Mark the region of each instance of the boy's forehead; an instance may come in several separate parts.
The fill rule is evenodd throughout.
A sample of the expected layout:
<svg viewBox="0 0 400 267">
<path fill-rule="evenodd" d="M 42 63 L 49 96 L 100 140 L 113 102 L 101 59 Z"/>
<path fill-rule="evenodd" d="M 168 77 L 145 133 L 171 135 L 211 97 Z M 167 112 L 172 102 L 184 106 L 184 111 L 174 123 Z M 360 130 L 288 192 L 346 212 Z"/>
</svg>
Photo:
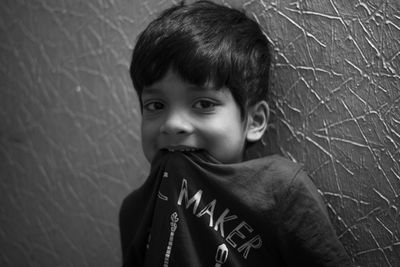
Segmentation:
<svg viewBox="0 0 400 267">
<path fill-rule="evenodd" d="M 184 80 L 179 77 L 174 75 L 174 77 L 170 77 L 167 79 L 163 79 L 143 88 L 142 94 L 158 94 L 172 90 L 178 87 L 182 90 L 186 92 L 200 93 L 204 93 L 208 92 L 212 93 L 223 94 L 231 91 L 227 87 L 223 86 L 224 87 L 217 87 L 211 82 L 207 82 L 203 85 L 197 85 Z"/>
<path fill-rule="evenodd" d="M 232 91 L 225 86 L 220 87 L 216 86 L 214 81 L 211 79 L 207 80 L 204 84 L 196 84 L 182 77 L 178 72 L 171 68 L 170 67 L 163 77 L 150 85 L 143 87 L 140 97 L 147 96 L 145 97 L 169 95 L 174 92 L 179 92 L 185 95 L 196 95 L 205 94 L 209 96 L 213 96 L 223 98 L 233 98 Z"/>
<path fill-rule="evenodd" d="M 207 79 L 202 83 L 190 81 L 192 80 L 184 75 L 183 75 L 178 71 L 171 67 L 170 67 L 163 76 L 159 79 L 154 82 L 150 85 L 146 87 L 151 87 L 156 86 L 160 84 L 165 84 L 163 85 L 170 84 L 179 84 L 183 85 L 183 84 L 191 89 L 196 90 L 209 90 L 213 89 L 214 90 L 218 89 L 218 88 L 213 80 L 214 79 Z"/>
<path fill-rule="evenodd" d="M 181 89 L 187 91 L 198 92 L 217 91 L 224 91 L 224 88 L 218 88 L 214 87 L 202 86 L 190 84 L 187 84 L 180 86 Z M 151 94 L 154 93 L 159 93 L 163 91 L 167 91 L 170 89 L 174 88 L 174 86 L 170 86 L 167 84 L 159 84 L 155 83 L 155 84 L 148 86 L 144 87 L 143 89 L 143 93 Z"/>
<path fill-rule="evenodd" d="M 223 100 L 233 99 L 233 96 L 229 89 L 225 87 L 220 88 L 208 87 L 192 85 L 187 85 L 189 86 L 184 86 L 177 90 L 176 88 L 168 87 L 150 86 L 143 89 L 141 96 L 141 98 L 153 98 L 170 99 L 170 101 L 176 101 L 179 99 L 191 99 L 201 97 L 213 98 Z"/>
</svg>

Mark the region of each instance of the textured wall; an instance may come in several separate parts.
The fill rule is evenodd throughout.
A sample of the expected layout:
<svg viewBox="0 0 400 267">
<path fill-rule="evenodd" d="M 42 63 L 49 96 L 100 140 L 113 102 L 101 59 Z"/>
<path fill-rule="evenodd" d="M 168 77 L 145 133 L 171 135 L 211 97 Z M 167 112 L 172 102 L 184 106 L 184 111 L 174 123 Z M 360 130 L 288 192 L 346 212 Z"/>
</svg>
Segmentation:
<svg viewBox="0 0 400 267">
<path fill-rule="evenodd" d="M 121 258 L 117 223 L 118 211 L 122 198 L 145 178 L 147 164 L 141 155 L 138 124 L 140 117 L 135 94 L 128 76 L 129 60 L 136 33 L 149 17 L 149 10 L 144 6 L 127 1 L 17 1 L 2 1 L 0 16 L 1 45 L 0 72 L 1 81 L 0 96 L 0 193 L 1 206 L 0 215 L 0 266 L 118 266 Z"/>
<path fill-rule="evenodd" d="M 141 154 L 139 131 L 140 112 L 128 75 L 129 60 L 135 37 L 159 11 L 170 5 L 172 1 L 149 0 L 145 1 L 92 1 L 3 0 L 0 12 L 0 266 L 119 266 L 120 251 L 117 221 L 118 211 L 122 198 L 145 179 L 148 166 Z M 271 137 L 278 133 L 278 144 L 275 148 L 294 160 L 303 163 L 328 203 L 337 232 L 357 265 L 364 266 L 400 266 L 400 228 L 399 224 L 400 190 L 400 7 L 398 0 L 366 0 L 268 1 L 223 1 L 245 9 L 262 24 L 274 48 L 272 91 L 276 109 L 276 128 L 271 130 Z M 266 147 L 256 152 L 263 154 L 271 150 Z M 266 139 L 267 144 L 275 143 Z"/>
<path fill-rule="evenodd" d="M 274 91 L 277 109 L 279 141 L 281 148 L 287 155 L 304 164 L 313 179 L 319 187 L 328 203 L 338 234 L 356 263 L 362 266 L 400 266 L 400 227 L 399 223 L 400 191 L 400 6 L 399 0 L 383 1 L 346 1 L 322 0 L 318 1 L 280 1 L 263 6 L 260 2 L 255 1 L 246 8 L 253 10 L 261 23 L 265 25 L 275 49 L 276 57 Z"/>
</svg>

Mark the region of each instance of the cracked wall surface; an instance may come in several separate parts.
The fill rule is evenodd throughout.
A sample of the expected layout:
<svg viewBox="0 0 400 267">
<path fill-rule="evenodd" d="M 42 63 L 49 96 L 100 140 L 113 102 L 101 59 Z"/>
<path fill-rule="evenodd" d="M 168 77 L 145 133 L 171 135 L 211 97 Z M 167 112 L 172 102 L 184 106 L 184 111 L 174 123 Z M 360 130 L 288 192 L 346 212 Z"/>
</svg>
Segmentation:
<svg viewBox="0 0 400 267">
<path fill-rule="evenodd" d="M 148 168 L 141 151 L 139 126 L 140 112 L 136 96 L 128 76 L 129 61 L 137 34 L 162 10 L 174 2 L 155 0 L 141 1 L 115 0 L 93 1 L 5 0 L 0 8 L 0 246 L 0 266 L 120 266 L 121 259 L 117 218 L 122 198 L 144 181 Z M 278 152 L 304 165 L 326 201 L 337 233 L 357 266 L 400 266 L 400 228 L 399 223 L 400 189 L 400 3 L 396 0 L 325 0 L 317 1 L 269 0 L 225 1 L 218 2 L 244 9 L 261 24 L 272 45 L 274 57 L 271 86 L 271 104 L 274 108 L 274 121 L 263 147 L 257 149 L 256 154 Z"/>
</svg>

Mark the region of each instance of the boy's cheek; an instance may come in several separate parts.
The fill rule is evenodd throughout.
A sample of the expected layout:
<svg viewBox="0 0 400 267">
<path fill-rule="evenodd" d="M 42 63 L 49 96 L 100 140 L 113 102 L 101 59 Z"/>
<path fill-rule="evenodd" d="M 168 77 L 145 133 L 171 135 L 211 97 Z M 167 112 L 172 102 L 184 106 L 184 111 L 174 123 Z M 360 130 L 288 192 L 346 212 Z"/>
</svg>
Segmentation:
<svg viewBox="0 0 400 267">
<path fill-rule="evenodd" d="M 155 153 L 155 149 L 156 143 L 157 145 L 156 139 L 153 135 L 155 134 L 146 126 L 142 125 L 141 138 L 141 144 L 143 153 L 148 161 L 150 163 Z"/>
<path fill-rule="evenodd" d="M 155 153 L 154 149 L 151 148 L 148 143 L 142 141 L 142 147 L 143 153 L 148 162 L 151 163 L 154 157 Z"/>
</svg>

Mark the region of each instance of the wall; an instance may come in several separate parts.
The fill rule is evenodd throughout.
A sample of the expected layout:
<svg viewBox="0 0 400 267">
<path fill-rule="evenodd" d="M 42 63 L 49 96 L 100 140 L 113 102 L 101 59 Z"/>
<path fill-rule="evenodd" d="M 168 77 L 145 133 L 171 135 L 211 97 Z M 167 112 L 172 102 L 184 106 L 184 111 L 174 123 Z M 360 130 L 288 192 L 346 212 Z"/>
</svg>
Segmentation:
<svg viewBox="0 0 400 267">
<path fill-rule="evenodd" d="M 276 61 L 273 83 L 277 110 L 279 144 L 284 153 L 295 160 L 303 163 L 326 200 L 339 236 L 356 263 L 362 266 L 400 266 L 400 227 L 399 222 L 400 190 L 400 5 L 398 1 L 325 1 L 281 1 L 263 6 L 258 2 L 251 3 L 248 8 L 253 10 L 262 24 L 266 25 L 275 49 Z M 262 6 L 264 11 L 256 13 Z"/>
<path fill-rule="evenodd" d="M 139 125 L 140 113 L 127 71 L 136 33 L 148 21 L 149 11 L 145 6 L 126 1 L 74 1 L 2 1 L 0 17 L 1 45 L 0 132 L 0 198 L 1 202 L 0 221 L 0 266 L 118 266 L 121 258 L 117 222 L 118 210 L 123 197 L 144 180 L 147 164 L 141 154 L 139 139 Z"/>
<path fill-rule="evenodd" d="M 140 110 L 128 74 L 129 60 L 136 36 L 159 11 L 170 5 L 171 1 L 150 0 L 146 1 L 92 1 L 7 0 L 0 7 L 0 244 L 0 266 L 117 266 L 121 263 L 117 219 L 118 211 L 122 198 L 144 181 L 148 166 L 141 154 L 139 130 Z M 265 138 L 266 146 L 258 149 L 255 154 L 265 154 L 277 151 L 304 165 L 326 201 L 338 234 L 356 264 L 362 266 L 396 266 L 400 264 L 400 228 L 399 224 L 400 188 L 400 5 L 397 0 L 374 1 L 370 0 L 272 1 L 238 1 L 223 2 L 244 9 L 262 24 L 274 48 L 272 91 L 275 114 L 269 137 Z"/>
</svg>

